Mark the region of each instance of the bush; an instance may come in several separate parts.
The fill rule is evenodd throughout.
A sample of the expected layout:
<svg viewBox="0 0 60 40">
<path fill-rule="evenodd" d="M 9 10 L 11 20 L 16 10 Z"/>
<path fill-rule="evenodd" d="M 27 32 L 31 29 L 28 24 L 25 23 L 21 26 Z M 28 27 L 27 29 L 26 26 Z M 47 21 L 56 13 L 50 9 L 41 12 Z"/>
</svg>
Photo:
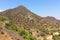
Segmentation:
<svg viewBox="0 0 60 40">
<path fill-rule="evenodd" d="M 0 23 L 0 28 L 2 26 L 3 22 L 1 20 Z"/>
<path fill-rule="evenodd" d="M 6 24 L 5 28 L 6 27 L 8 29 L 16 31 L 17 29 L 17 28 L 14 24 L 10 22 L 11 23 Z"/>
<path fill-rule="evenodd" d="M 18 34 L 19 34 L 25 38 L 25 40 L 34 40 L 36 39 L 32 36 L 33 35 L 29 33 L 25 31 L 26 30 L 22 27 L 21 26 L 18 30 Z"/>
<path fill-rule="evenodd" d="M 14 31 L 25 38 L 25 40 L 34 40 L 36 39 L 32 36 L 33 35 L 25 31 L 26 30 L 22 27 L 17 28 L 14 24 L 10 22 L 9 24 L 6 24 L 5 28 L 6 26 L 6 28 Z M 16 30 L 17 30 L 17 31 L 16 32 Z"/>
<path fill-rule="evenodd" d="M 33 34 L 28 34 L 24 36 L 26 40 L 37 40 L 31 35 Z"/>
<path fill-rule="evenodd" d="M 6 17 L 0 16 L 0 21 L 8 20 L 8 18 Z"/>
<path fill-rule="evenodd" d="M 58 36 L 53 36 L 53 39 L 56 40 L 60 40 L 60 37 Z"/>
<path fill-rule="evenodd" d="M 18 27 L 18 34 L 22 35 L 20 36 L 26 35 L 26 33 L 24 29 L 25 28 L 20 27 L 19 29 Z"/>
</svg>

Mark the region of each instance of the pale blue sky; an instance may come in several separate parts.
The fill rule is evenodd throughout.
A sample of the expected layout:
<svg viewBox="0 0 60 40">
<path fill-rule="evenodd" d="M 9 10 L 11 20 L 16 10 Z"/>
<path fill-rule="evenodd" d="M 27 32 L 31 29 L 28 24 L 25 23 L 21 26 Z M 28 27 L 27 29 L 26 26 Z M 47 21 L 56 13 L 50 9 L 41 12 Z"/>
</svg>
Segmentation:
<svg viewBox="0 0 60 40">
<path fill-rule="evenodd" d="M 56 19 L 60 19 L 60 0 L 0 0 L 0 10 L 6 10 L 12 8 L 14 8 L 20 5 L 23 5 L 30 10 L 38 15 L 43 16 L 52 16 L 58 18 Z"/>
</svg>

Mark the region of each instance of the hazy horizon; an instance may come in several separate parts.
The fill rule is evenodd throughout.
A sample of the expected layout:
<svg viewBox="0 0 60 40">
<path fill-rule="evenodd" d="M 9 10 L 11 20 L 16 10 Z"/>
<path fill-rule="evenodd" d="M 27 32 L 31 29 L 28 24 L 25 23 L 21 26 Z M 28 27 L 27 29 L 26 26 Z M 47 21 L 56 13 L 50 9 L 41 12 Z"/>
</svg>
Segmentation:
<svg viewBox="0 0 60 40">
<path fill-rule="evenodd" d="M 0 12 L 3 10 L 8 10 L 6 9 L 14 8 L 20 5 L 22 5 L 29 9 L 31 11 L 40 16 L 44 16 L 42 17 L 47 16 L 52 16 L 58 19 L 60 19 L 60 0 L 17 0 L 19 1 L 15 0 L 0 0 Z"/>
</svg>

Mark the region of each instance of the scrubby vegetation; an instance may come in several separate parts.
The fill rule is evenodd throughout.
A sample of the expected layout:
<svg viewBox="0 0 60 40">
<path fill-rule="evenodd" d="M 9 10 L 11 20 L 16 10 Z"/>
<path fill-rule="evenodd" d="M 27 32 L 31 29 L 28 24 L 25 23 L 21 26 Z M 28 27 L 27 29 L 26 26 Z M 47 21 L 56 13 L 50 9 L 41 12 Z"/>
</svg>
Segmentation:
<svg viewBox="0 0 60 40">
<path fill-rule="evenodd" d="M 60 36 L 55 36 L 57 35 L 53 36 L 53 39 L 56 40 L 60 40 Z"/>
<path fill-rule="evenodd" d="M 1 28 L 5 20 L 6 21 L 9 19 L 7 17 L 1 16 L 0 17 L 0 26 Z"/>
<path fill-rule="evenodd" d="M 17 27 L 11 22 L 5 25 L 7 26 L 4 26 L 8 29 L 16 31 L 17 29 Z"/>
<path fill-rule="evenodd" d="M 35 39 L 32 35 L 31 33 L 26 32 L 24 28 L 22 27 L 21 26 L 18 30 L 18 34 L 19 34 L 25 38 L 27 40 L 35 40 Z"/>
<path fill-rule="evenodd" d="M 2 26 L 3 22 L 1 20 L 0 22 L 0 26 Z"/>
<path fill-rule="evenodd" d="M 9 21 L 9 23 L 6 23 L 5 27 L 8 29 L 15 32 L 16 34 L 18 34 L 24 38 L 25 38 L 25 40 L 37 40 L 38 39 L 40 40 L 41 37 L 43 39 L 46 40 L 46 39 L 44 39 L 44 37 L 47 37 L 47 38 L 50 37 L 52 40 L 51 35 L 51 34 L 54 40 L 60 40 L 60 29 L 59 28 L 60 28 L 60 21 L 59 20 L 57 20 L 55 18 L 52 18 L 52 17 L 46 17 L 44 18 L 44 17 L 40 17 L 40 16 L 36 15 L 31 12 L 29 10 L 26 10 L 26 8 L 25 7 L 22 7 L 20 8 L 20 7 L 18 9 L 16 8 L 11 10 L 7 10 L 8 11 L 2 12 L 2 14 L 0 14 L 0 15 L 2 15 L 2 16 L 0 16 L 0 27 L 3 27 L 1 25 L 3 25 L 5 21 Z M 57 34 L 54 33 L 57 32 Z M 57 30 L 58 28 L 59 30 Z M 59 33 L 59 36 L 58 33 Z M 47 37 L 48 34 L 48 37 Z M 21 10 L 21 9 L 23 9 Z M 5 16 L 3 17 L 3 16 Z M 7 17 L 9 17 L 7 18 Z M 8 18 L 10 18 L 8 19 Z M 15 24 L 17 24 L 15 25 Z M 19 26 L 17 27 L 17 26 Z M 16 25 L 17 25 L 17 26 Z"/>
<path fill-rule="evenodd" d="M 25 38 L 25 40 L 35 40 L 35 39 L 32 35 L 31 33 L 26 32 L 24 28 L 22 27 L 17 28 L 11 21 L 10 23 L 6 24 L 5 28 L 6 26 L 6 28 L 14 31 Z"/>
<path fill-rule="evenodd" d="M 3 16 L 0 16 L 0 21 L 4 21 L 9 19 L 8 18 Z"/>
</svg>

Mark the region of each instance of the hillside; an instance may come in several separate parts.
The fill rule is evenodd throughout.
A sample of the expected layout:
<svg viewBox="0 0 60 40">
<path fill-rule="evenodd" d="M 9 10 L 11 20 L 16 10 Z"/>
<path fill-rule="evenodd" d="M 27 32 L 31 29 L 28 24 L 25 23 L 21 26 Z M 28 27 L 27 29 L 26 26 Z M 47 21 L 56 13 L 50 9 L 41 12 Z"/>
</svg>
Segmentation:
<svg viewBox="0 0 60 40">
<path fill-rule="evenodd" d="M 29 10 L 25 7 L 24 6 L 20 6 L 12 9 L 5 10 L 7 11 L 0 12 L 0 17 L 1 15 L 0 20 L 1 21 L 0 23 L 1 27 L 2 28 L 4 28 L 0 30 L 3 30 L 4 33 L 7 33 L 4 35 L 9 35 L 5 38 L 5 36 L 3 35 L 0 36 L 1 40 L 5 39 L 7 40 L 60 40 L 60 20 L 57 20 L 56 18 L 48 16 L 46 17 L 42 17 L 35 14 Z M 3 25 L 2 27 L 1 23 L 3 23 L 4 24 Z M 5 22 L 7 21 L 9 23 L 4 23 Z M 6 39 L 7 37 L 9 39 Z M 4 37 L 3 39 L 1 38 Z M 0 32 L 1 32 L 2 31 L 0 31 Z M 11 39 L 12 38 L 14 39 Z"/>
<path fill-rule="evenodd" d="M 6 24 L 10 22 L 9 21 L 8 18 L 1 16 L 0 17 L 0 40 L 24 40 L 23 37 L 22 37 L 18 35 L 12 31 L 5 28 Z"/>
</svg>

